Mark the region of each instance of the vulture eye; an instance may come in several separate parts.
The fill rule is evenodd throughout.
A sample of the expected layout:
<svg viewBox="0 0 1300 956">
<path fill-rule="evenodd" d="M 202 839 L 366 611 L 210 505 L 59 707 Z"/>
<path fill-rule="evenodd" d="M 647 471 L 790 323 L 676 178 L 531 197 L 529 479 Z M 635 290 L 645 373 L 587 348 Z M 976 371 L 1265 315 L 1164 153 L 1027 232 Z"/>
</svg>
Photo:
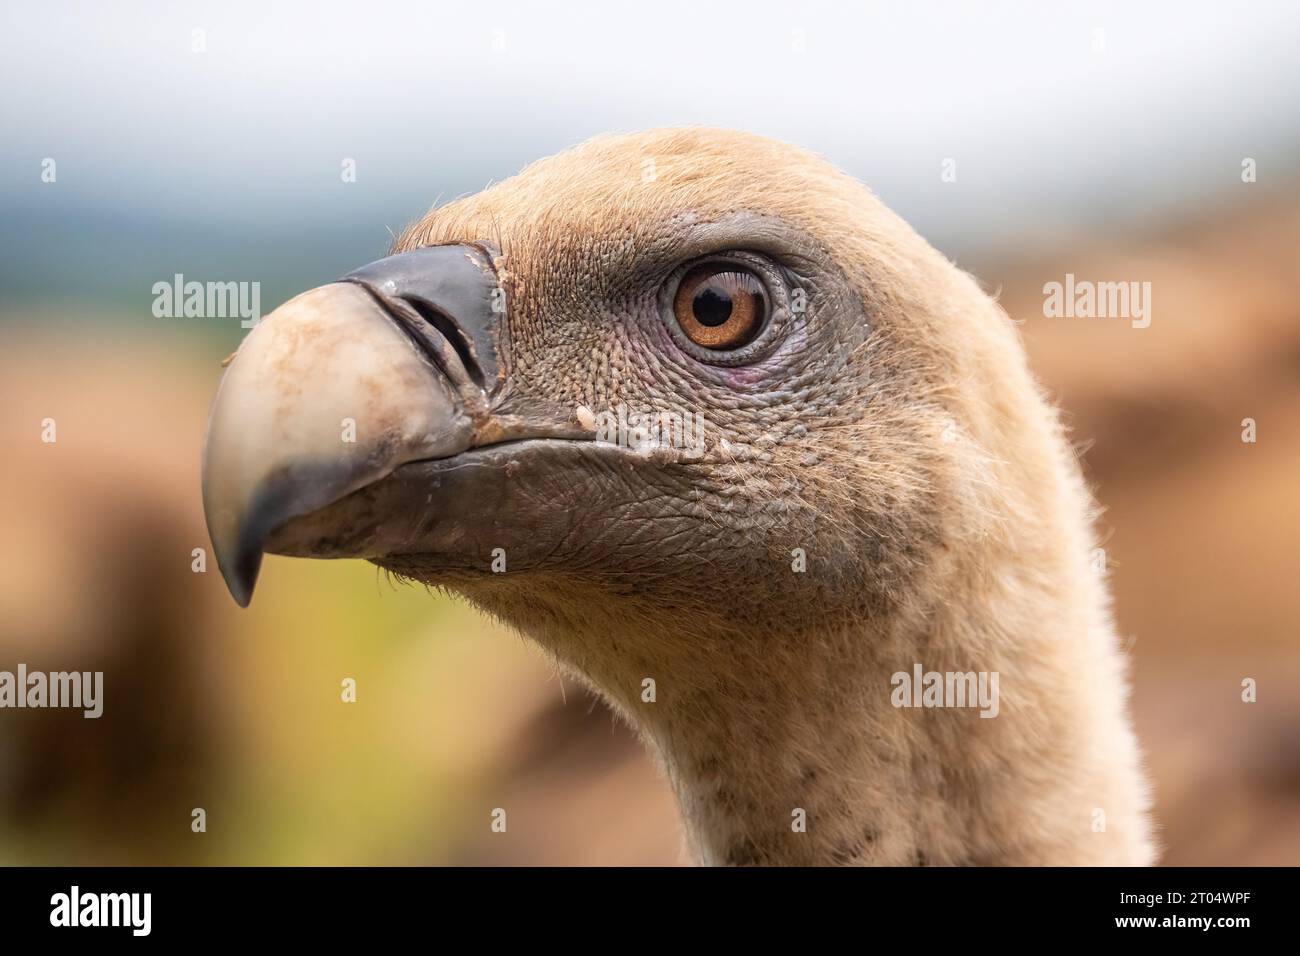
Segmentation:
<svg viewBox="0 0 1300 956">
<path fill-rule="evenodd" d="M 716 263 L 694 268 L 682 278 L 674 297 L 673 308 L 676 319 L 682 331 L 691 342 L 700 347 L 715 350 L 734 350 L 751 342 L 763 328 L 768 316 L 768 300 L 765 286 L 755 274 L 737 265 Z"/>
</svg>

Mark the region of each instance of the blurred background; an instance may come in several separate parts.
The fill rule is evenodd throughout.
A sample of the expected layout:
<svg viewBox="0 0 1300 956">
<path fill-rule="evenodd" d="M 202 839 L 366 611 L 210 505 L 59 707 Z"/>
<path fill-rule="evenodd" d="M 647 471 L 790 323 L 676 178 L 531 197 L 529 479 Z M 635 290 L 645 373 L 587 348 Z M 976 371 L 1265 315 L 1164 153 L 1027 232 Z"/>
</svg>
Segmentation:
<svg viewBox="0 0 1300 956">
<path fill-rule="evenodd" d="M 238 319 L 154 318 L 152 284 L 173 279 L 260 282 L 262 310 L 384 254 L 392 234 L 425 211 L 598 132 L 690 123 L 741 127 L 809 146 L 854 174 L 999 298 L 1021 328 L 1036 372 L 1064 411 L 1099 500 L 1119 626 L 1132 655 L 1133 710 L 1152 775 L 1165 864 L 1300 864 L 1300 56 L 1300 6 L 1280 3 L 747 3 L 728 10 L 692 4 L 257 3 L 6 4 L 0 27 L 0 668 L 104 670 L 105 716 L 87 721 L 76 711 L 0 711 L 0 863 L 676 864 L 682 861 L 672 797 L 628 731 L 523 642 L 446 598 L 392 581 L 365 563 L 267 561 L 255 604 L 239 612 L 214 568 L 192 572 L 192 549 L 208 547 L 199 496 L 199 455 L 206 414 L 226 357 L 243 335 Z M 1043 318 L 1044 282 L 1080 279 L 1152 282 L 1152 324 Z M 489 832 L 492 807 L 509 808 L 509 833 Z M 343 678 L 357 679 L 357 703 L 338 703 Z M 1240 701 L 1245 677 L 1258 681 L 1258 703 Z M 194 807 L 207 810 L 207 833 L 190 832 Z M 44 418 L 57 421 L 57 443 L 40 441 Z M 1257 442 L 1242 442 L 1242 419 L 1256 420 Z"/>
</svg>

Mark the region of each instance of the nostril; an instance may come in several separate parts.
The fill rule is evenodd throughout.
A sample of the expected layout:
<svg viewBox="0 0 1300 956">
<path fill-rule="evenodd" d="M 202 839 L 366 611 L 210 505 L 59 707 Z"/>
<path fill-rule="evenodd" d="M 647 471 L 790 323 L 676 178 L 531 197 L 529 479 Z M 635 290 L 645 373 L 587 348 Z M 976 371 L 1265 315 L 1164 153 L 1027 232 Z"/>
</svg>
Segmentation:
<svg viewBox="0 0 1300 956">
<path fill-rule="evenodd" d="M 462 328 L 452 319 L 426 301 L 412 296 L 398 296 L 399 300 L 411 308 L 426 322 L 442 334 L 455 351 L 471 380 L 480 388 L 485 388 L 485 376 L 474 354 L 473 344 Z"/>
<path fill-rule="evenodd" d="M 478 243 L 425 246 L 372 262 L 341 277 L 340 281 L 357 283 L 368 290 L 379 306 L 389 312 L 422 347 L 432 349 L 431 359 L 456 367 L 443 370 L 468 388 L 488 393 L 504 383 L 498 360 L 497 337 L 504 334 L 503 313 L 497 308 L 500 286 L 494 264 L 495 251 Z"/>
</svg>

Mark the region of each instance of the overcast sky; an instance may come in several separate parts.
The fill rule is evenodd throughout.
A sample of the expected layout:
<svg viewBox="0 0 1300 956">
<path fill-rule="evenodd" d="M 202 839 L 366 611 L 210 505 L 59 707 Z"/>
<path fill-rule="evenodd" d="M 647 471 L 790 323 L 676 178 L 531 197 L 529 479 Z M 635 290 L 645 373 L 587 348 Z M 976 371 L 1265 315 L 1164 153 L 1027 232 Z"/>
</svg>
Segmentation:
<svg viewBox="0 0 1300 956">
<path fill-rule="evenodd" d="M 725 11 L 701 2 L 523 4 L 466 2 L 222 3 L 7 3 L 0 24 L 0 203 L 11 247 L 19 230 L 74 219 L 160 230 L 239 231 L 253 238 L 352 225 L 380 253 L 384 238 L 435 201 L 475 190 L 532 160 L 602 131 L 684 123 L 735 126 L 781 137 L 817 149 L 861 178 L 943 249 L 959 252 L 1193 206 L 1237 185 L 1241 157 L 1258 159 L 1261 179 L 1295 175 L 1300 140 L 1300 3 L 743 3 Z M 39 182 L 44 157 L 57 161 L 57 190 Z M 357 160 L 357 183 L 340 183 L 342 159 Z M 940 163 L 956 159 L 957 183 L 941 183 Z"/>
</svg>

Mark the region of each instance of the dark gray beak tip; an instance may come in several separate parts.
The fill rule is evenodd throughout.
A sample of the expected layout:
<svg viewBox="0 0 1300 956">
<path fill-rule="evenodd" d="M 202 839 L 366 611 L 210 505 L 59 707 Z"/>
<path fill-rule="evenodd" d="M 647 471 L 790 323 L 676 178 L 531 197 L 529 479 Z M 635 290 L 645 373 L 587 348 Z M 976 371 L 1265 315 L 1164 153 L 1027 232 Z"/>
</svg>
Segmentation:
<svg viewBox="0 0 1300 956">
<path fill-rule="evenodd" d="M 262 560 L 261 549 L 254 549 L 238 556 L 229 570 L 222 566 L 223 577 L 232 597 L 241 608 L 247 608 L 250 604 Z"/>
<path fill-rule="evenodd" d="M 227 588 L 235 602 L 242 608 L 249 607 L 259 573 L 263 555 L 261 542 L 252 540 L 252 536 L 240 533 L 233 547 L 218 542 L 210 531 L 217 563 Z"/>
</svg>

